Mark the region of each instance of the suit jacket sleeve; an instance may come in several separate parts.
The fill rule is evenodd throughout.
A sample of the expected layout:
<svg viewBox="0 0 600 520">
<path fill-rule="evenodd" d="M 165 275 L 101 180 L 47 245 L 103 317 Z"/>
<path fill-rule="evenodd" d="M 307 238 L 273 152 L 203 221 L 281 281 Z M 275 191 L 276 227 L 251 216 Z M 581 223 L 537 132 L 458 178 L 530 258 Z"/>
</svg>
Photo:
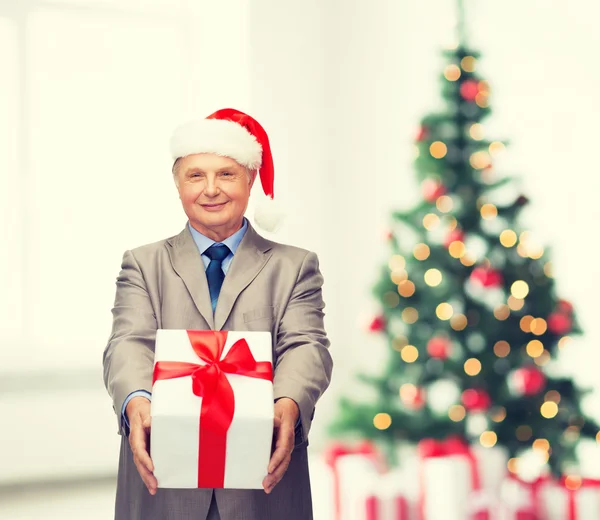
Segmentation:
<svg viewBox="0 0 600 520">
<path fill-rule="evenodd" d="M 304 259 L 290 298 L 281 319 L 276 343 L 276 362 L 274 374 L 274 398 L 289 397 L 299 405 L 303 437 L 307 438 L 314 413 L 315 404 L 329 384 L 332 370 L 332 359 L 328 349 L 329 343 L 324 327 L 324 303 L 322 297 L 323 278 L 319 270 L 317 255 L 309 252 Z"/>
<path fill-rule="evenodd" d="M 112 310 L 113 318 L 112 332 L 103 356 L 104 376 L 104 383 L 113 401 L 113 406 L 118 418 L 120 432 L 125 433 L 121 412 L 124 401 L 128 395 L 137 390 L 151 391 L 157 321 L 142 272 L 131 251 L 127 251 L 124 255 L 121 270 L 116 283 L 117 287 L 114 306 Z"/>
</svg>

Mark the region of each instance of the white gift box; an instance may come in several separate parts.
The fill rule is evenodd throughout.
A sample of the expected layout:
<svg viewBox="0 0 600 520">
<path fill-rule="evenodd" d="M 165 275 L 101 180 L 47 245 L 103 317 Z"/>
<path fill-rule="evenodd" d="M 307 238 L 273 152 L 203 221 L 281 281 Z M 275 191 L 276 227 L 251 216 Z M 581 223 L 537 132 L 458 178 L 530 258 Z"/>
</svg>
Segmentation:
<svg viewBox="0 0 600 520">
<path fill-rule="evenodd" d="M 152 422 L 151 435 L 151 455 L 155 468 L 154 472 L 160 488 L 183 488 L 218 487 L 244 489 L 260 489 L 267 472 L 273 438 L 274 408 L 272 377 L 272 355 L 271 334 L 267 332 L 189 331 L 211 344 L 210 334 L 221 335 L 222 351 L 215 364 L 220 370 L 214 366 L 209 370 L 210 362 L 200 358 L 186 330 L 162 330 L 157 331 L 155 351 L 155 374 L 151 407 Z M 223 435 L 209 427 L 223 415 L 221 406 L 223 399 L 234 407 L 230 425 Z M 189 367 L 188 374 L 157 380 L 157 366 L 161 369 L 174 366 Z M 270 369 L 271 380 L 242 374 L 248 367 L 248 356 L 258 362 L 263 373 Z M 201 379 L 207 371 L 219 375 L 218 398 L 204 400 L 212 379 Z M 231 367 L 239 358 L 242 351 L 246 365 L 236 373 L 226 373 L 237 369 Z M 194 394 L 193 381 L 201 381 L 199 395 Z M 233 394 L 226 388 L 229 384 Z"/>
<path fill-rule="evenodd" d="M 584 479 L 578 489 L 572 490 L 567 489 L 562 483 L 554 482 L 548 483 L 542 486 L 540 493 L 541 502 L 543 511 L 541 517 L 544 520 L 577 520 L 600 519 L 600 482 L 596 480 L 588 480 Z"/>
</svg>

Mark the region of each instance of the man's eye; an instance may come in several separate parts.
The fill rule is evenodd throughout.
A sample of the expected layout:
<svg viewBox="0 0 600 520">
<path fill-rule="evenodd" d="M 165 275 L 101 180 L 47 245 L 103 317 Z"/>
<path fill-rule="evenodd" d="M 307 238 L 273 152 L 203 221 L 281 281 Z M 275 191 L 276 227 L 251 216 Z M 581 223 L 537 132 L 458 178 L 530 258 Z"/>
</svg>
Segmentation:
<svg viewBox="0 0 600 520">
<path fill-rule="evenodd" d="M 233 174 L 231 172 L 225 171 L 221 173 L 223 174 L 221 175 L 226 176 L 232 176 Z"/>
</svg>

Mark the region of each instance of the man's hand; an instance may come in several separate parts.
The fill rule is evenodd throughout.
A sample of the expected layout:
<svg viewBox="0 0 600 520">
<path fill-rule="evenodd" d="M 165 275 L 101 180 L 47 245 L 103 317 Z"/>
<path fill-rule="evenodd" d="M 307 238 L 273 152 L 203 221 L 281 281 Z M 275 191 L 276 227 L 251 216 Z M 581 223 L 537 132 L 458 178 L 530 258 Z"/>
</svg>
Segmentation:
<svg viewBox="0 0 600 520">
<path fill-rule="evenodd" d="M 154 467 L 148 450 L 149 444 L 151 424 L 150 407 L 150 401 L 144 397 L 136 396 L 127 404 L 126 411 L 130 426 L 129 442 L 133 455 L 133 459 L 139 473 L 150 494 L 152 495 L 156 494 L 157 486 L 157 481 L 153 474 Z"/>
<path fill-rule="evenodd" d="M 294 446 L 294 429 L 299 416 L 299 408 L 295 401 L 289 398 L 280 398 L 275 404 L 274 438 L 275 442 L 275 449 L 271 457 L 268 468 L 268 474 L 263 481 L 263 488 L 268 495 L 282 478 L 288 468 Z"/>
</svg>

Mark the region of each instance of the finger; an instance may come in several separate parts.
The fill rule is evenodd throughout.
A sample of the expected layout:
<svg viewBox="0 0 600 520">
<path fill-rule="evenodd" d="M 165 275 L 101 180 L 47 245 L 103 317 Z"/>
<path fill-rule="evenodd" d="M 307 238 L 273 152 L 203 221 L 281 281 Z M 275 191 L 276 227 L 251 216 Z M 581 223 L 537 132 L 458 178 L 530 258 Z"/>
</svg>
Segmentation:
<svg viewBox="0 0 600 520">
<path fill-rule="evenodd" d="M 288 468 L 291 461 L 291 455 L 288 455 L 277 468 L 274 472 L 267 475 L 263 481 L 263 488 L 268 495 L 279 482 L 280 482 Z"/>
<path fill-rule="evenodd" d="M 280 429 L 277 435 L 276 444 L 276 448 L 270 460 L 268 468 L 268 473 L 273 473 L 276 469 L 291 452 L 293 449 L 293 444 L 294 432 L 290 425 L 284 424 Z"/>
<path fill-rule="evenodd" d="M 149 472 L 154 472 L 154 467 L 148 451 L 147 433 L 137 420 L 136 422 L 132 423 L 129 440 L 132 452 L 135 458 L 140 461 Z"/>
<path fill-rule="evenodd" d="M 143 466 L 138 460 L 134 460 L 137 469 L 144 484 L 147 488 L 150 494 L 153 495 L 156 493 L 157 487 L 157 481 L 156 477 Z"/>
</svg>

